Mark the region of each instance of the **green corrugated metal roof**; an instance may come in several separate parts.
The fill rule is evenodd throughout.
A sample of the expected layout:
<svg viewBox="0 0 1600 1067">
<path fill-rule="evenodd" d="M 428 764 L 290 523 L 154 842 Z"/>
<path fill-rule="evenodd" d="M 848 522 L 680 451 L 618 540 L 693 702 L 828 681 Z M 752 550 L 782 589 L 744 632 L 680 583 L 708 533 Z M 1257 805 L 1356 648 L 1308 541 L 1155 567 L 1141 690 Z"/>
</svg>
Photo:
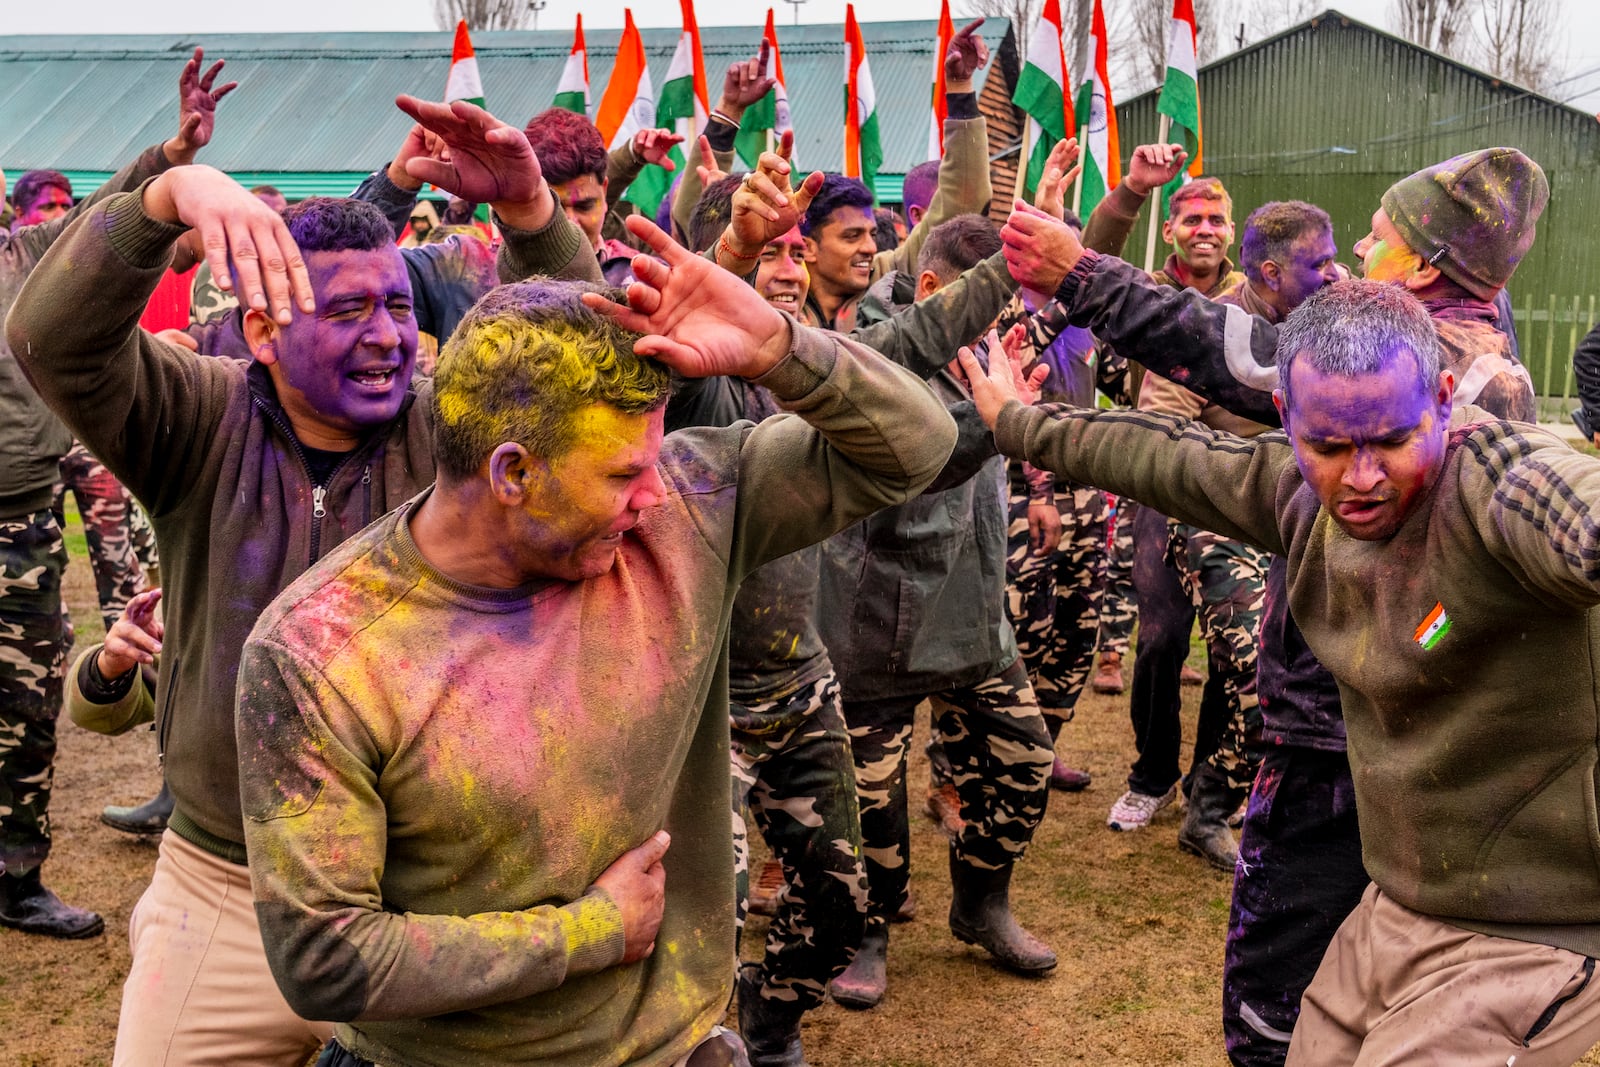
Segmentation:
<svg viewBox="0 0 1600 1067">
<path fill-rule="evenodd" d="M 391 159 L 409 120 L 392 105 L 400 92 L 435 98 L 445 85 L 452 37 L 442 32 L 169 36 L 11 36 L 0 43 L 0 166 L 13 174 L 35 167 L 51 167 L 92 177 L 112 172 L 142 149 L 172 133 L 175 83 L 185 57 L 201 44 L 210 58 L 223 58 L 242 87 L 221 106 L 216 137 L 201 159 L 233 174 L 316 192 L 348 192 L 349 180 Z M 862 23 L 879 98 L 886 176 L 898 176 L 925 158 L 934 21 Z M 777 28 L 797 132 L 796 160 L 807 168 L 837 170 L 842 160 L 843 47 L 841 26 L 812 25 Z M 489 107 L 507 121 L 519 123 L 550 105 L 571 40 L 571 31 L 479 33 L 473 37 Z M 702 44 L 713 96 L 728 63 L 752 54 L 759 42 L 760 27 L 702 27 Z M 589 31 L 591 93 L 596 105 L 603 92 L 620 31 Z M 676 28 L 642 30 L 655 82 L 659 86 L 678 35 Z M 1005 19 L 995 19 L 983 31 L 995 50 L 1008 29 Z M 892 180 L 879 189 L 886 199 L 897 183 Z"/>
</svg>

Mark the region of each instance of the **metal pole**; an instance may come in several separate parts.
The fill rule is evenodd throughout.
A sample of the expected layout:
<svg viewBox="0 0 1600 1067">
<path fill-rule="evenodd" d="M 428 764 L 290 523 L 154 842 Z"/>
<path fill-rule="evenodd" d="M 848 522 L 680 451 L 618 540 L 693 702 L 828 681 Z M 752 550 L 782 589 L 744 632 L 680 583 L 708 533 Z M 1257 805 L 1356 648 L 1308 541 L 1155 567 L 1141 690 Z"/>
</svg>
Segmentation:
<svg viewBox="0 0 1600 1067">
<path fill-rule="evenodd" d="M 1082 194 L 1084 178 L 1083 170 L 1080 165 L 1079 173 L 1075 183 L 1072 212 L 1082 220 L 1081 216 Z M 1088 127 L 1086 123 L 1080 127 L 1078 139 L 1080 155 L 1080 164 L 1087 150 L 1086 146 L 1087 142 Z"/>
<path fill-rule="evenodd" d="M 1161 206 L 1159 190 L 1154 190 L 1152 194 L 1150 205 L 1150 222 L 1144 268 L 1147 273 L 1153 273 L 1159 217 Z M 1163 114 L 1160 120 L 1160 130 L 1157 143 L 1165 144 L 1170 134 L 1171 117 Z"/>
</svg>

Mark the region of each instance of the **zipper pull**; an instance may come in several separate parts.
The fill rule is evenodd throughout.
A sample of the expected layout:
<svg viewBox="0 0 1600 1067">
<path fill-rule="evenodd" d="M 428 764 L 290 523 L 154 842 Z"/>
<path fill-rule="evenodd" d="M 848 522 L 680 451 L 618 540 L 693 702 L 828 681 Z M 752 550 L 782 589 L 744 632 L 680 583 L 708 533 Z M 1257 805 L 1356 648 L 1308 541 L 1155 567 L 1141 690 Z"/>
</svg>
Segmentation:
<svg viewBox="0 0 1600 1067">
<path fill-rule="evenodd" d="M 364 468 L 362 480 L 362 486 L 370 486 L 371 482 L 371 469 L 370 464 Z"/>
<path fill-rule="evenodd" d="M 324 505 L 326 491 L 324 487 L 319 485 L 314 487 L 313 492 L 313 518 L 320 519 L 326 516 L 326 512 Z"/>
</svg>

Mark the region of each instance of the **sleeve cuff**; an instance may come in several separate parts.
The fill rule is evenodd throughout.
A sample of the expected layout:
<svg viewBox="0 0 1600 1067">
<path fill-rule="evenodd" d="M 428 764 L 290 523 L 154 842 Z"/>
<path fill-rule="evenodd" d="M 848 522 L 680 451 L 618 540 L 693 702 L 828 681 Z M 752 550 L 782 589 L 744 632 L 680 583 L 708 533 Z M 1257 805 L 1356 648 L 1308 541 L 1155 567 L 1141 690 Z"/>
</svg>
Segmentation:
<svg viewBox="0 0 1600 1067">
<path fill-rule="evenodd" d="M 1122 218 L 1133 219 L 1139 215 L 1148 197 L 1139 195 L 1131 190 L 1124 180 L 1114 188 L 1106 199 L 1110 209 Z"/>
<path fill-rule="evenodd" d="M 778 400 L 788 403 L 797 402 L 816 390 L 831 374 L 837 361 L 837 347 L 825 332 L 808 327 L 791 320 L 792 341 L 789 353 L 766 373 L 752 380 L 770 390 Z"/>
<path fill-rule="evenodd" d="M 104 210 L 104 223 L 109 244 L 128 265 L 137 269 L 153 269 L 163 267 L 170 261 L 173 242 L 190 228 L 186 225 L 166 223 L 152 218 L 144 211 L 142 201 L 145 190 L 155 177 L 142 182 L 135 190 L 108 198 Z"/>
<path fill-rule="evenodd" d="M 505 237 L 507 246 L 515 246 L 517 250 L 516 259 L 523 262 L 545 264 L 557 269 L 575 260 L 586 240 L 582 230 L 568 221 L 552 189 L 550 195 L 556 206 L 551 219 L 545 226 L 535 231 L 526 230 L 507 224 L 494 212 L 494 221 Z"/>
<path fill-rule="evenodd" d="M 704 132 L 712 148 L 714 153 L 724 153 L 733 151 L 736 138 L 739 132 L 739 127 L 731 125 L 725 122 L 713 120 L 709 122 Z"/>
<path fill-rule="evenodd" d="M 620 964 L 625 952 L 625 935 L 620 909 L 604 889 L 592 888 L 586 895 L 560 908 L 568 953 L 567 973 L 569 977 L 593 973 Z"/>
<path fill-rule="evenodd" d="M 969 120 L 981 117 L 978 102 L 977 92 L 947 93 L 946 97 L 947 111 L 947 120 Z"/>
<path fill-rule="evenodd" d="M 1054 294 L 1055 300 L 1070 313 L 1073 307 L 1076 294 L 1100 260 L 1102 255 L 1086 248 L 1076 264 L 1068 273 Z"/>
</svg>

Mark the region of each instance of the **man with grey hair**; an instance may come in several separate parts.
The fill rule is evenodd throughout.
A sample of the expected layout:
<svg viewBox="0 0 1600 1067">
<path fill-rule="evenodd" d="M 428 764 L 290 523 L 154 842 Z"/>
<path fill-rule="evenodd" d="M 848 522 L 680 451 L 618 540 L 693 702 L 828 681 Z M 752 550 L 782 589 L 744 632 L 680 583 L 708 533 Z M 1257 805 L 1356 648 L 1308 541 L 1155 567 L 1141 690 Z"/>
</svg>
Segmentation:
<svg viewBox="0 0 1600 1067">
<path fill-rule="evenodd" d="M 1594 810 L 1594 768 L 1599 761 L 1600 531 L 1585 502 L 1600 490 L 1600 464 L 1533 425 L 1503 420 L 1471 405 L 1454 406 L 1454 374 L 1440 370 L 1440 342 L 1427 310 L 1401 287 L 1347 280 L 1314 294 L 1279 328 L 1277 408 L 1287 434 L 1244 439 L 1155 414 L 1018 405 L 1017 369 L 997 362 L 986 372 L 963 351 L 978 407 L 1003 451 L 1285 556 L 1288 601 L 1311 649 L 1339 682 L 1370 885 L 1340 930 L 1304 996 L 1287 1063 L 1409 1063 L 1424 1048 L 1434 1061 L 1566 1065 L 1589 1049 L 1600 1029 L 1600 984 L 1592 980 L 1600 947 L 1600 825 Z M 1527 648 L 1543 650 L 1541 665 L 1529 665 Z"/>
</svg>

